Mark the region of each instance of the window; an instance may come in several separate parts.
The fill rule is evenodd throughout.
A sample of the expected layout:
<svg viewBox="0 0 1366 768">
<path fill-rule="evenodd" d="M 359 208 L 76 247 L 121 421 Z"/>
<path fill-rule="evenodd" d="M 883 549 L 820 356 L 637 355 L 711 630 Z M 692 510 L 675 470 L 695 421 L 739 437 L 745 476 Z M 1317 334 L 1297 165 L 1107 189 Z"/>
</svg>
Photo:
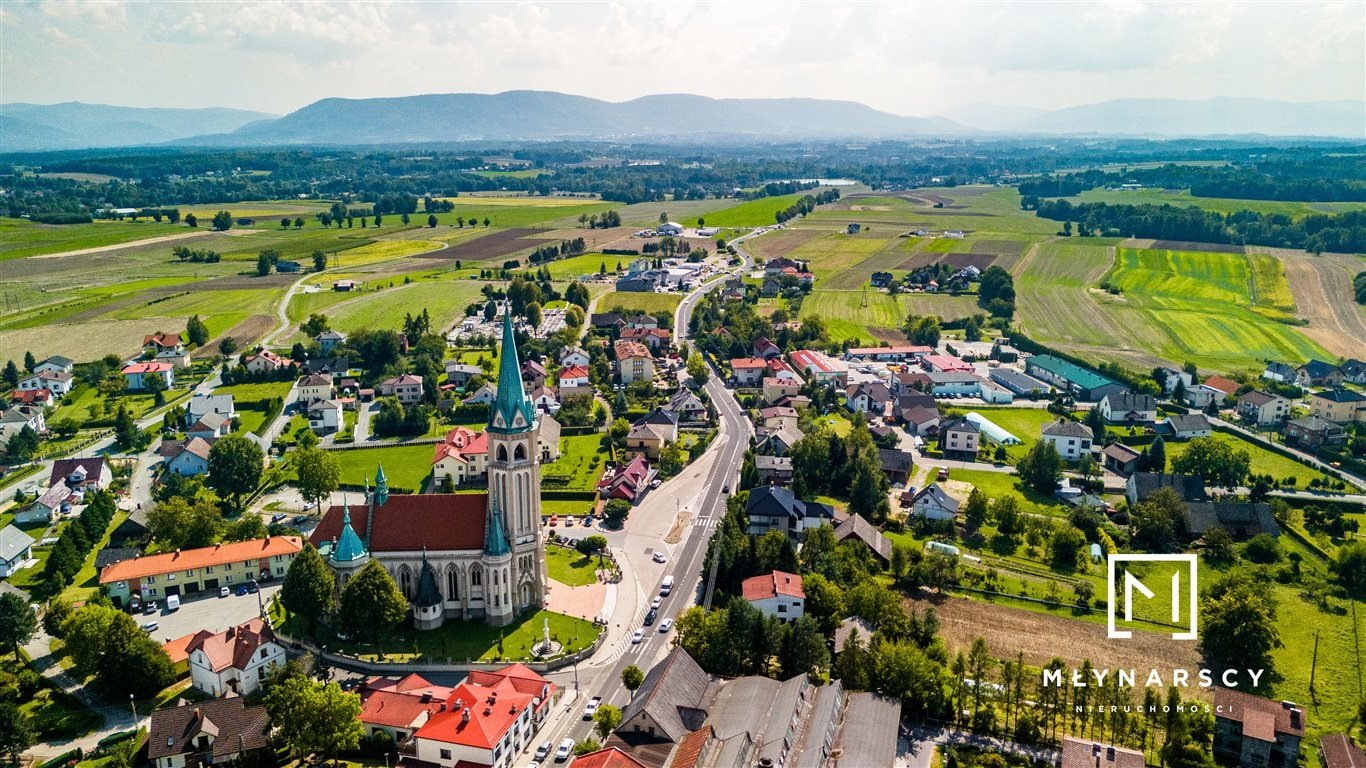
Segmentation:
<svg viewBox="0 0 1366 768">
<path fill-rule="evenodd" d="M 214 567 L 212 566 L 206 566 L 204 570 L 206 574 L 210 574 L 214 573 Z"/>
<path fill-rule="evenodd" d="M 263 659 L 267 657 L 268 653 L 268 648 L 262 648 L 260 652 L 259 658 Z"/>
<path fill-rule="evenodd" d="M 233 579 L 232 575 L 228 574 L 224 578 L 225 583 L 230 584 L 232 583 Z"/>
<path fill-rule="evenodd" d="M 157 593 L 157 588 L 149 588 L 147 591 L 147 595 L 150 597 L 155 597 Z"/>
<path fill-rule="evenodd" d="M 444 749 L 440 749 L 440 755 L 441 759 L 449 760 L 452 756 L 451 750 L 442 748 Z"/>
<path fill-rule="evenodd" d="M 148 576 L 146 579 L 146 583 L 149 584 L 153 584 L 157 581 L 155 576 Z"/>
<path fill-rule="evenodd" d="M 167 575 L 167 580 L 170 581 L 174 581 L 176 576 L 174 573 L 170 573 L 168 574 Z"/>
<path fill-rule="evenodd" d="M 196 574 L 195 573 L 193 569 L 190 569 L 185 571 L 185 576 L 188 577 L 192 577 Z"/>
</svg>

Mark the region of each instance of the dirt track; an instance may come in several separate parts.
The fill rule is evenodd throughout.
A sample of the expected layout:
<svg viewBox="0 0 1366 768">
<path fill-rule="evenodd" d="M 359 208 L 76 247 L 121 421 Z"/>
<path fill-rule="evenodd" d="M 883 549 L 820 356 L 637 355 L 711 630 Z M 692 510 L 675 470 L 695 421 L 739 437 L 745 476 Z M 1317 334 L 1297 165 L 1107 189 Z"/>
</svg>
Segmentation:
<svg viewBox="0 0 1366 768">
<path fill-rule="evenodd" d="M 1312 255 L 1296 250 L 1250 247 L 1251 251 L 1270 254 L 1280 259 L 1284 264 L 1288 283 L 1296 305 L 1297 313 L 1310 322 L 1302 332 L 1336 355 L 1359 358 L 1366 354 L 1366 311 L 1356 303 L 1352 290 L 1352 276 L 1366 268 L 1366 262 L 1354 256 L 1335 254 Z"/>
<path fill-rule="evenodd" d="M 204 235 L 215 234 L 213 230 L 203 229 L 177 234 L 151 238 L 110 245 L 77 250 L 65 251 L 58 253 L 36 255 L 28 258 L 48 259 L 91 254 L 119 250 L 180 240 Z"/>
</svg>

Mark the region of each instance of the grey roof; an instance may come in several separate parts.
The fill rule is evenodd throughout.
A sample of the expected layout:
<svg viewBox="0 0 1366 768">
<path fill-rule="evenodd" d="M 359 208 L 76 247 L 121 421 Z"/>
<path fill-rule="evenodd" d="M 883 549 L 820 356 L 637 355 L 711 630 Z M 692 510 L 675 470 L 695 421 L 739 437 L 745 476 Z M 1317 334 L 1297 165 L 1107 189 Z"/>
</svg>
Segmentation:
<svg viewBox="0 0 1366 768">
<path fill-rule="evenodd" d="M 1315 432 L 1326 432 L 1341 431 L 1341 427 L 1335 423 L 1316 415 L 1311 415 L 1291 420 L 1287 422 L 1287 426 L 1292 425 L 1301 430 Z"/>
<path fill-rule="evenodd" d="M 1203 430 L 1207 431 L 1211 429 L 1211 425 L 1207 417 L 1200 413 L 1190 413 L 1186 414 L 1174 414 L 1164 419 L 1176 433 Z"/>
<path fill-rule="evenodd" d="M 963 372 L 951 371 L 949 372 L 929 372 L 924 375 L 929 379 L 932 384 L 942 384 L 965 383 L 979 382 L 982 379 L 974 374 Z"/>
<path fill-rule="evenodd" d="M 871 623 L 859 616 L 850 616 L 841 621 L 835 632 L 834 639 L 834 649 L 836 653 L 841 653 L 849 641 L 854 631 L 857 630 L 861 643 L 866 647 L 869 639 L 875 630 Z"/>
<path fill-rule="evenodd" d="M 10 562 L 35 543 L 35 539 L 13 525 L 9 525 L 0 530 L 0 561 Z"/>
<path fill-rule="evenodd" d="M 759 470 L 778 471 L 792 471 L 792 459 L 789 457 L 784 457 L 764 455 L 759 455 L 755 457 L 755 465 Z"/>
<path fill-rule="evenodd" d="M 648 672 L 642 684 L 622 713 L 622 722 L 628 722 L 643 711 L 658 725 L 667 739 L 676 742 L 702 725 L 706 718 L 707 695 L 711 680 L 705 671 L 680 647 L 675 647 L 667 657 Z"/>
<path fill-rule="evenodd" d="M 1275 395 L 1259 390 L 1254 390 L 1244 394 L 1237 399 L 1241 402 L 1247 402 L 1257 407 L 1260 407 L 1268 403 L 1274 402 L 1275 400 L 1282 399 Z"/>
<path fill-rule="evenodd" d="M 1119 442 L 1115 442 L 1107 445 L 1101 451 L 1102 455 L 1110 456 L 1122 462 L 1130 461 L 1141 457 L 1141 452 L 1131 447 Z"/>
<path fill-rule="evenodd" d="M 1299 370 L 1304 372 L 1312 378 L 1321 378 L 1329 375 L 1339 370 L 1336 365 L 1318 360 L 1312 360 L 1299 367 Z"/>
<path fill-rule="evenodd" d="M 1326 400 L 1337 403 L 1349 403 L 1366 402 L 1366 396 L 1353 390 L 1343 389 L 1333 389 L 1335 390 L 1323 391 L 1314 393 L 1313 397 Z"/>
<path fill-rule="evenodd" d="M 837 540 L 844 541 L 852 538 L 861 541 L 866 545 L 881 559 L 885 562 L 890 561 L 892 549 L 892 542 L 874 525 L 858 514 L 851 514 L 834 529 Z"/>
<path fill-rule="evenodd" d="M 801 519 L 807 517 L 821 517 L 833 520 L 835 510 L 829 505 L 817 502 L 798 500 L 789 488 L 763 486 L 751 490 L 747 501 L 746 513 L 752 519 L 756 517 L 786 517 L 791 520 Z"/>
<path fill-rule="evenodd" d="M 1016 393 L 1025 393 L 1033 391 L 1047 392 L 1051 389 L 1050 385 L 1024 373 L 1009 368 L 997 368 L 989 370 L 989 378 Z"/>
<path fill-rule="evenodd" d="M 1041 431 L 1042 435 L 1083 438 L 1090 439 L 1094 436 L 1091 428 L 1078 422 L 1065 419 L 1060 419 L 1043 427 Z"/>
<path fill-rule="evenodd" d="M 208 430 L 216 432 L 229 420 L 224 414 L 212 412 L 202 414 L 191 427 L 187 431 L 195 431 Z"/>
<path fill-rule="evenodd" d="M 860 768 L 864 766 L 888 766 L 894 764 L 897 752 L 897 737 L 900 720 L 901 708 L 897 700 L 866 692 L 849 693 L 842 729 L 836 744 L 842 755 L 834 761 L 836 768 Z"/>
<path fill-rule="evenodd" d="M 862 395 L 866 395 L 874 402 L 888 402 L 891 398 L 890 391 L 887 386 L 879 381 L 874 381 L 870 382 L 860 382 L 849 386 L 847 393 L 850 398 L 854 398 Z"/>
<path fill-rule="evenodd" d="M 1187 529 L 1194 535 L 1201 535 L 1209 528 L 1217 525 L 1231 531 L 1241 531 L 1254 534 L 1263 532 L 1272 533 L 1279 532 L 1269 503 L 1217 502 L 1197 501 L 1186 504 L 1185 520 Z"/>
<path fill-rule="evenodd" d="M 1103 398 L 1108 401 L 1111 411 L 1121 411 L 1125 412 L 1136 411 L 1150 411 L 1156 408 L 1155 400 L 1151 395 L 1127 391 L 1108 394 Z"/>
<path fill-rule="evenodd" d="M 949 495 L 936 483 L 931 483 L 914 496 L 916 499 L 928 495 L 940 506 L 952 512 L 956 512 L 961 504 L 959 500 Z"/>
<path fill-rule="evenodd" d="M 981 430 L 977 424 L 964 418 L 959 418 L 940 425 L 941 434 L 945 434 L 953 432 L 980 433 Z"/>
<path fill-rule="evenodd" d="M 1274 375 L 1285 377 L 1293 377 L 1295 373 L 1295 368 L 1286 363 L 1274 361 L 1269 361 L 1265 367 L 1264 372 L 1268 372 Z"/>
<path fill-rule="evenodd" d="M 881 465 L 884 471 L 889 470 L 897 472 L 910 472 L 914 465 L 914 458 L 911 453 L 897 449 L 880 448 L 877 450 Z"/>
<path fill-rule="evenodd" d="M 141 549 L 134 547 L 115 547 L 109 546 L 99 551 L 96 556 L 95 564 L 97 572 L 103 570 L 103 568 L 114 563 L 132 559 L 141 555 Z"/>
<path fill-rule="evenodd" d="M 561 426 L 558 421 L 549 415 L 544 413 L 540 415 L 538 422 L 538 436 L 540 439 L 558 446 L 561 430 Z"/>
<path fill-rule="evenodd" d="M 1172 488 L 1186 502 L 1208 500 L 1203 482 L 1200 478 L 1192 475 L 1160 473 L 1139 472 L 1130 477 L 1129 483 L 1133 485 L 1137 499 L 1141 501 L 1146 499 L 1161 488 Z"/>
<path fill-rule="evenodd" d="M 38 363 L 40 365 L 48 363 L 64 367 L 73 366 L 75 361 L 64 356 L 58 355 L 54 355 L 46 358 Z"/>
</svg>

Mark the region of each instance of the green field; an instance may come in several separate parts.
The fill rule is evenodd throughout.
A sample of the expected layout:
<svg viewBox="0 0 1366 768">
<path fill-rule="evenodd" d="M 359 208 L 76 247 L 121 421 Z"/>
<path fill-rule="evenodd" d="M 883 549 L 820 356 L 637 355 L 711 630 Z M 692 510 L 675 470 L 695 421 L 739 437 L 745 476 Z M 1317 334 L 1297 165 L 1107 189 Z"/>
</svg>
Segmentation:
<svg viewBox="0 0 1366 768">
<path fill-rule="evenodd" d="M 1325 479 L 1325 475 L 1321 472 L 1287 457 L 1230 434 L 1221 432 L 1214 432 L 1213 438 L 1232 445 L 1237 449 L 1246 450 L 1251 456 L 1251 472 L 1255 474 L 1269 474 L 1278 479 L 1292 476 L 1297 478 L 1299 488 L 1306 488 L 1311 479 Z M 1189 442 L 1166 442 L 1166 450 L 1169 463 L 1188 450 Z"/>
<path fill-rule="evenodd" d="M 818 287 L 802 301 L 801 318 L 819 316 L 825 320 L 830 337 L 837 341 L 858 339 L 869 343 L 896 333 L 900 339 L 900 328 L 909 314 L 937 314 L 945 318 L 956 318 L 982 313 L 973 296 L 957 296 L 926 294 L 901 294 L 897 296 L 874 290 L 826 290 Z"/>
<path fill-rule="evenodd" d="M 767 197 L 743 202 L 705 214 L 706 226 L 711 227 L 742 227 L 773 226 L 776 222 L 775 213 L 793 205 L 808 192 L 796 194 Z M 695 217 L 691 220 L 681 223 L 695 223 Z"/>
<path fill-rule="evenodd" d="M 192 232 L 188 227 L 166 223 L 156 223 L 149 219 L 136 222 L 98 221 L 87 224 L 57 225 L 36 224 L 27 219 L 0 218 L 0 261 L 36 255 L 93 248 L 126 243 L 138 240 Z"/>
<path fill-rule="evenodd" d="M 577 217 L 581 214 L 599 213 L 623 207 L 621 203 L 613 203 L 577 198 L 547 197 L 486 197 L 463 196 L 456 198 L 446 198 L 456 206 L 451 213 L 436 214 L 440 224 L 455 224 L 458 217 L 464 217 L 467 222 L 473 219 L 479 221 L 481 226 L 484 218 L 489 218 L 491 228 L 510 228 L 544 226 L 556 222 L 571 226 L 577 223 Z M 420 218 L 425 222 L 425 214 Z"/>
<path fill-rule="evenodd" d="M 637 311 L 660 315 L 672 315 L 682 300 L 682 294 L 674 293 L 628 292 L 612 291 L 602 296 L 597 305 L 599 312 L 606 312 L 618 308 L 627 311 Z"/>
<path fill-rule="evenodd" d="M 1249 210 L 1266 215 L 1283 215 L 1296 218 L 1319 213 L 1334 213 L 1366 209 L 1366 204 L 1354 203 L 1276 201 L 1199 197 L 1192 196 L 1188 190 L 1172 190 L 1146 189 L 1129 191 L 1096 189 L 1087 191 L 1075 197 L 1065 198 L 1075 203 L 1090 202 L 1101 202 L 1113 204 L 1141 205 L 1145 204 L 1162 205 L 1166 204 L 1199 208 L 1226 214 L 1244 210 Z"/>
<path fill-rule="evenodd" d="M 435 279 L 419 279 L 406 285 L 396 280 L 394 287 L 376 291 L 370 290 L 357 294 L 345 294 L 348 298 L 340 302 L 329 302 L 332 306 L 326 313 L 333 328 L 347 332 L 363 328 L 401 328 L 406 313 L 419 314 L 425 308 L 430 314 L 433 331 L 439 333 L 464 314 L 465 307 L 480 298 L 480 291 L 484 283 L 471 280 Z"/>
<path fill-rule="evenodd" d="M 560 546 L 546 546 L 546 556 L 548 575 L 551 579 L 571 587 L 583 586 L 595 583 L 597 579 L 595 569 L 596 559 L 583 555 L 572 549 Z"/>
<path fill-rule="evenodd" d="M 618 263 L 624 266 L 629 263 L 631 257 L 616 255 L 604 255 L 600 253 L 589 253 L 559 260 L 541 265 L 529 265 L 526 271 L 533 272 L 543 268 L 549 269 L 552 279 L 561 280 L 575 279 L 587 275 L 596 275 L 601 267 L 605 268 L 608 274 L 613 274 Z"/>
<path fill-rule="evenodd" d="M 378 467 L 382 465 L 391 489 L 419 493 L 430 474 L 435 445 L 429 444 L 413 445 L 403 445 L 333 451 L 341 469 L 341 481 L 343 485 L 359 487 L 369 481 L 372 485 Z"/>
<path fill-rule="evenodd" d="M 244 383 L 220 386 L 214 389 L 213 394 L 228 394 L 233 396 L 235 404 L 257 401 L 263 401 L 277 398 L 282 399 L 287 395 L 292 386 L 291 381 L 279 382 Z"/>
</svg>

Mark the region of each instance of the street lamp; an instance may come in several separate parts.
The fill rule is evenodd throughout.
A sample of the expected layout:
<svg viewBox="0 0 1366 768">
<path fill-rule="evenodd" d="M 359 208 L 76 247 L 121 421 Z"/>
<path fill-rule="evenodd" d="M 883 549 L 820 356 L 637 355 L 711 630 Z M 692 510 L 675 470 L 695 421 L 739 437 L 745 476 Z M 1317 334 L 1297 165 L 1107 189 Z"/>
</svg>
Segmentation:
<svg viewBox="0 0 1366 768">
<path fill-rule="evenodd" d="M 138 720 L 135 703 L 134 695 L 131 692 L 129 695 L 130 706 L 134 727 L 136 729 Z"/>
</svg>

